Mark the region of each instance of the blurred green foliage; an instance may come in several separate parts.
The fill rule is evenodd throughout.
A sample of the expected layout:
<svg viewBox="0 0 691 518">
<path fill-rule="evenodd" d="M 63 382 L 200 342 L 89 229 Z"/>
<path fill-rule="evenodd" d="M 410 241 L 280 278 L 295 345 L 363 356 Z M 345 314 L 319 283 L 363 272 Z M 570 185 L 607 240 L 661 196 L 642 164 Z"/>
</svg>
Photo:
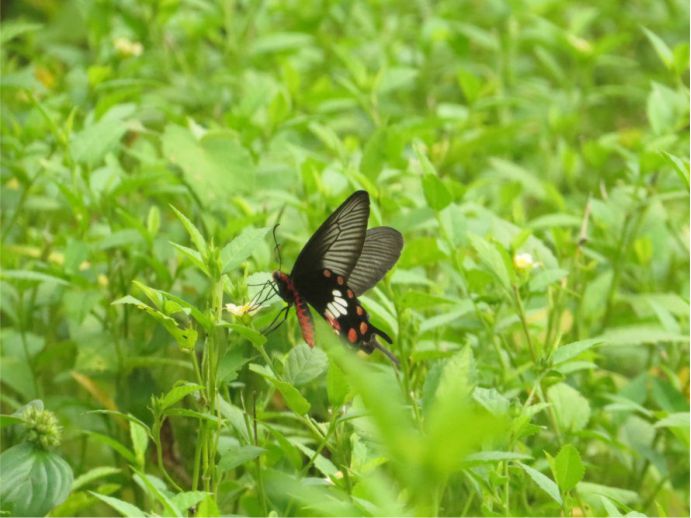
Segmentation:
<svg viewBox="0 0 691 518">
<path fill-rule="evenodd" d="M 2 105 L 0 326 L 3 442 L 0 507 L 16 515 L 181 515 L 371 515 L 689 515 L 689 8 L 686 1 L 360 1 L 32 0 L 3 2 L 0 93 Z M 348 194 L 361 187 L 372 195 L 371 225 L 392 225 L 405 235 L 405 250 L 395 270 L 363 299 L 375 323 L 392 336 L 402 368 L 395 370 L 382 355 L 353 355 L 320 322 L 318 350 L 305 347 L 294 318 L 267 338 L 258 332 L 282 307 L 276 299 L 255 315 L 222 312 L 222 303 L 245 304 L 277 265 L 269 230 L 277 221 L 285 271 L 316 227 Z M 30 501 L 36 468 L 50 475 L 39 500 Z M 27 429 L 40 439 L 35 413 L 51 423 L 50 440 L 31 442 Z"/>
</svg>

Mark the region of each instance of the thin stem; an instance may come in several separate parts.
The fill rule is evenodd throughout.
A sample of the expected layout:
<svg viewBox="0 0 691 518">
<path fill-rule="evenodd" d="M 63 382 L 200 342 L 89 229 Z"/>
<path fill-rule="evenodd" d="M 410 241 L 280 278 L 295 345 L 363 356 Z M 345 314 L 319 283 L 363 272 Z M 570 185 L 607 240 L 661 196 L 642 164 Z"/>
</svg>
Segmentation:
<svg viewBox="0 0 691 518">
<path fill-rule="evenodd" d="M 523 332 L 526 338 L 529 348 L 532 360 L 537 365 L 537 356 L 528 327 L 527 320 L 523 303 L 518 289 L 516 285 L 513 285 L 513 297 L 521 324 Z"/>
</svg>

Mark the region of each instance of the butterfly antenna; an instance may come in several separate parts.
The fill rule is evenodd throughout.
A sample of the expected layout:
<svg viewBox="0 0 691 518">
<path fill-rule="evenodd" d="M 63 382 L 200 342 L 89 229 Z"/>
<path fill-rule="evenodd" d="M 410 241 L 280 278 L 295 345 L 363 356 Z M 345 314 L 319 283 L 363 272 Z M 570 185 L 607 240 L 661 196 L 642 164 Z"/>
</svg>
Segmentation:
<svg viewBox="0 0 691 518">
<path fill-rule="evenodd" d="M 282 260 L 281 256 L 279 243 L 278 243 L 276 235 L 276 231 L 280 223 L 276 223 L 273 228 L 272 231 L 273 238 L 275 243 L 275 248 L 274 248 L 278 261 L 279 265 L 278 270 L 281 271 L 282 264 Z"/>
</svg>

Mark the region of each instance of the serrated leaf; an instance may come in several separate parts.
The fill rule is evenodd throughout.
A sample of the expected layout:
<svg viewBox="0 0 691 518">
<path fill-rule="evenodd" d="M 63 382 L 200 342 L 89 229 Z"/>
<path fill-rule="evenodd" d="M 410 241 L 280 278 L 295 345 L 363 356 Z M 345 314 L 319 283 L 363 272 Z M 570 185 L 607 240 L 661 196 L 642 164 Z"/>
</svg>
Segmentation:
<svg viewBox="0 0 691 518">
<path fill-rule="evenodd" d="M 561 505 L 563 504 L 559 489 L 556 483 L 548 477 L 540 472 L 518 461 L 518 464 L 540 488 L 556 502 Z"/>
<path fill-rule="evenodd" d="M 290 350 L 285 366 L 285 376 L 287 380 L 296 386 L 300 386 L 308 383 L 322 374 L 326 369 L 328 365 L 328 360 L 326 354 L 318 348 L 312 348 L 302 343 Z"/>
<path fill-rule="evenodd" d="M 5 450 L 0 456 L 0 507 L 14 516 L 45 516 L 51 509 L 65 500 L 69 494 L 73 478 L 72 469 L 61 457 L 54 453 L 46 451 L 28 442 L 24 442 Z"/>
<path fill-rule="evenodd" d="M 567 444 L 563 446 L 554 460 L 554 474 L 558 484 L 563 492 L 567 492 L 574 488 L 583 478 L 585 472 L 585 468 L 582 462 L 578 451 L 572 444 Z"/>
<path fill-rule="evenodd" d="M 589 402 L 575 389 L 565 383 L 559 383 L 550 387 L 547 392 L 549 402 L 552 404 L 558 422 L 562 430 L 576 432 L 582 430 L 589 421 L 591 412 Z"/>
<path fill-rule="evenodd" d="M 249 227 L 244 229 L 240 234 L 223 248 L 221 252 L 221 259 L 223 266 L 223 274 L 233 270 L 249 257 L 254 249 L 261 241 L 270 229 L 269 227 L 257 228 Z"/>
</svg>

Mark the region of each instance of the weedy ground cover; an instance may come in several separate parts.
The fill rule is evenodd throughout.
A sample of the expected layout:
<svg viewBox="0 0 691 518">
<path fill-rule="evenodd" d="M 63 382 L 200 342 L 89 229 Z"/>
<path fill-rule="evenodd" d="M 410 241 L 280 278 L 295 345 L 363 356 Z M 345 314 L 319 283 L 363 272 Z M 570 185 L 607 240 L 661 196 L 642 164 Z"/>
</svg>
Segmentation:
<svg viewBox="0 0 691 518">
<path fill-rule="evenodd" d="M 0 508 L 13 515 L 407 515 L 676 516 L 689 514 L 689 15 L 687 2 L 554 1 L 532 2 L 332 2 L 64 1 L 4 2 L 2 23 L 1 264 L 0 274 L 2 418 Z M 276 223 L 284 266 L 290 265 L 308 237 L 337 205 L 357 188 L 370 191 L 373 209 L 369 224 L 393 226 L 406 238 L 403 255 L 390 275 L 362 299 L 377 326 L 393 337 L 400 370 L 380 355 L 356 355 L 319 322 L 317 349 L 305 346 L 293 315 L 273 334 L 260 333 L 282 306 L 276 297 L 255 313 L 245 306 L 278 265 L 270 230 Z"/>
</svg>

